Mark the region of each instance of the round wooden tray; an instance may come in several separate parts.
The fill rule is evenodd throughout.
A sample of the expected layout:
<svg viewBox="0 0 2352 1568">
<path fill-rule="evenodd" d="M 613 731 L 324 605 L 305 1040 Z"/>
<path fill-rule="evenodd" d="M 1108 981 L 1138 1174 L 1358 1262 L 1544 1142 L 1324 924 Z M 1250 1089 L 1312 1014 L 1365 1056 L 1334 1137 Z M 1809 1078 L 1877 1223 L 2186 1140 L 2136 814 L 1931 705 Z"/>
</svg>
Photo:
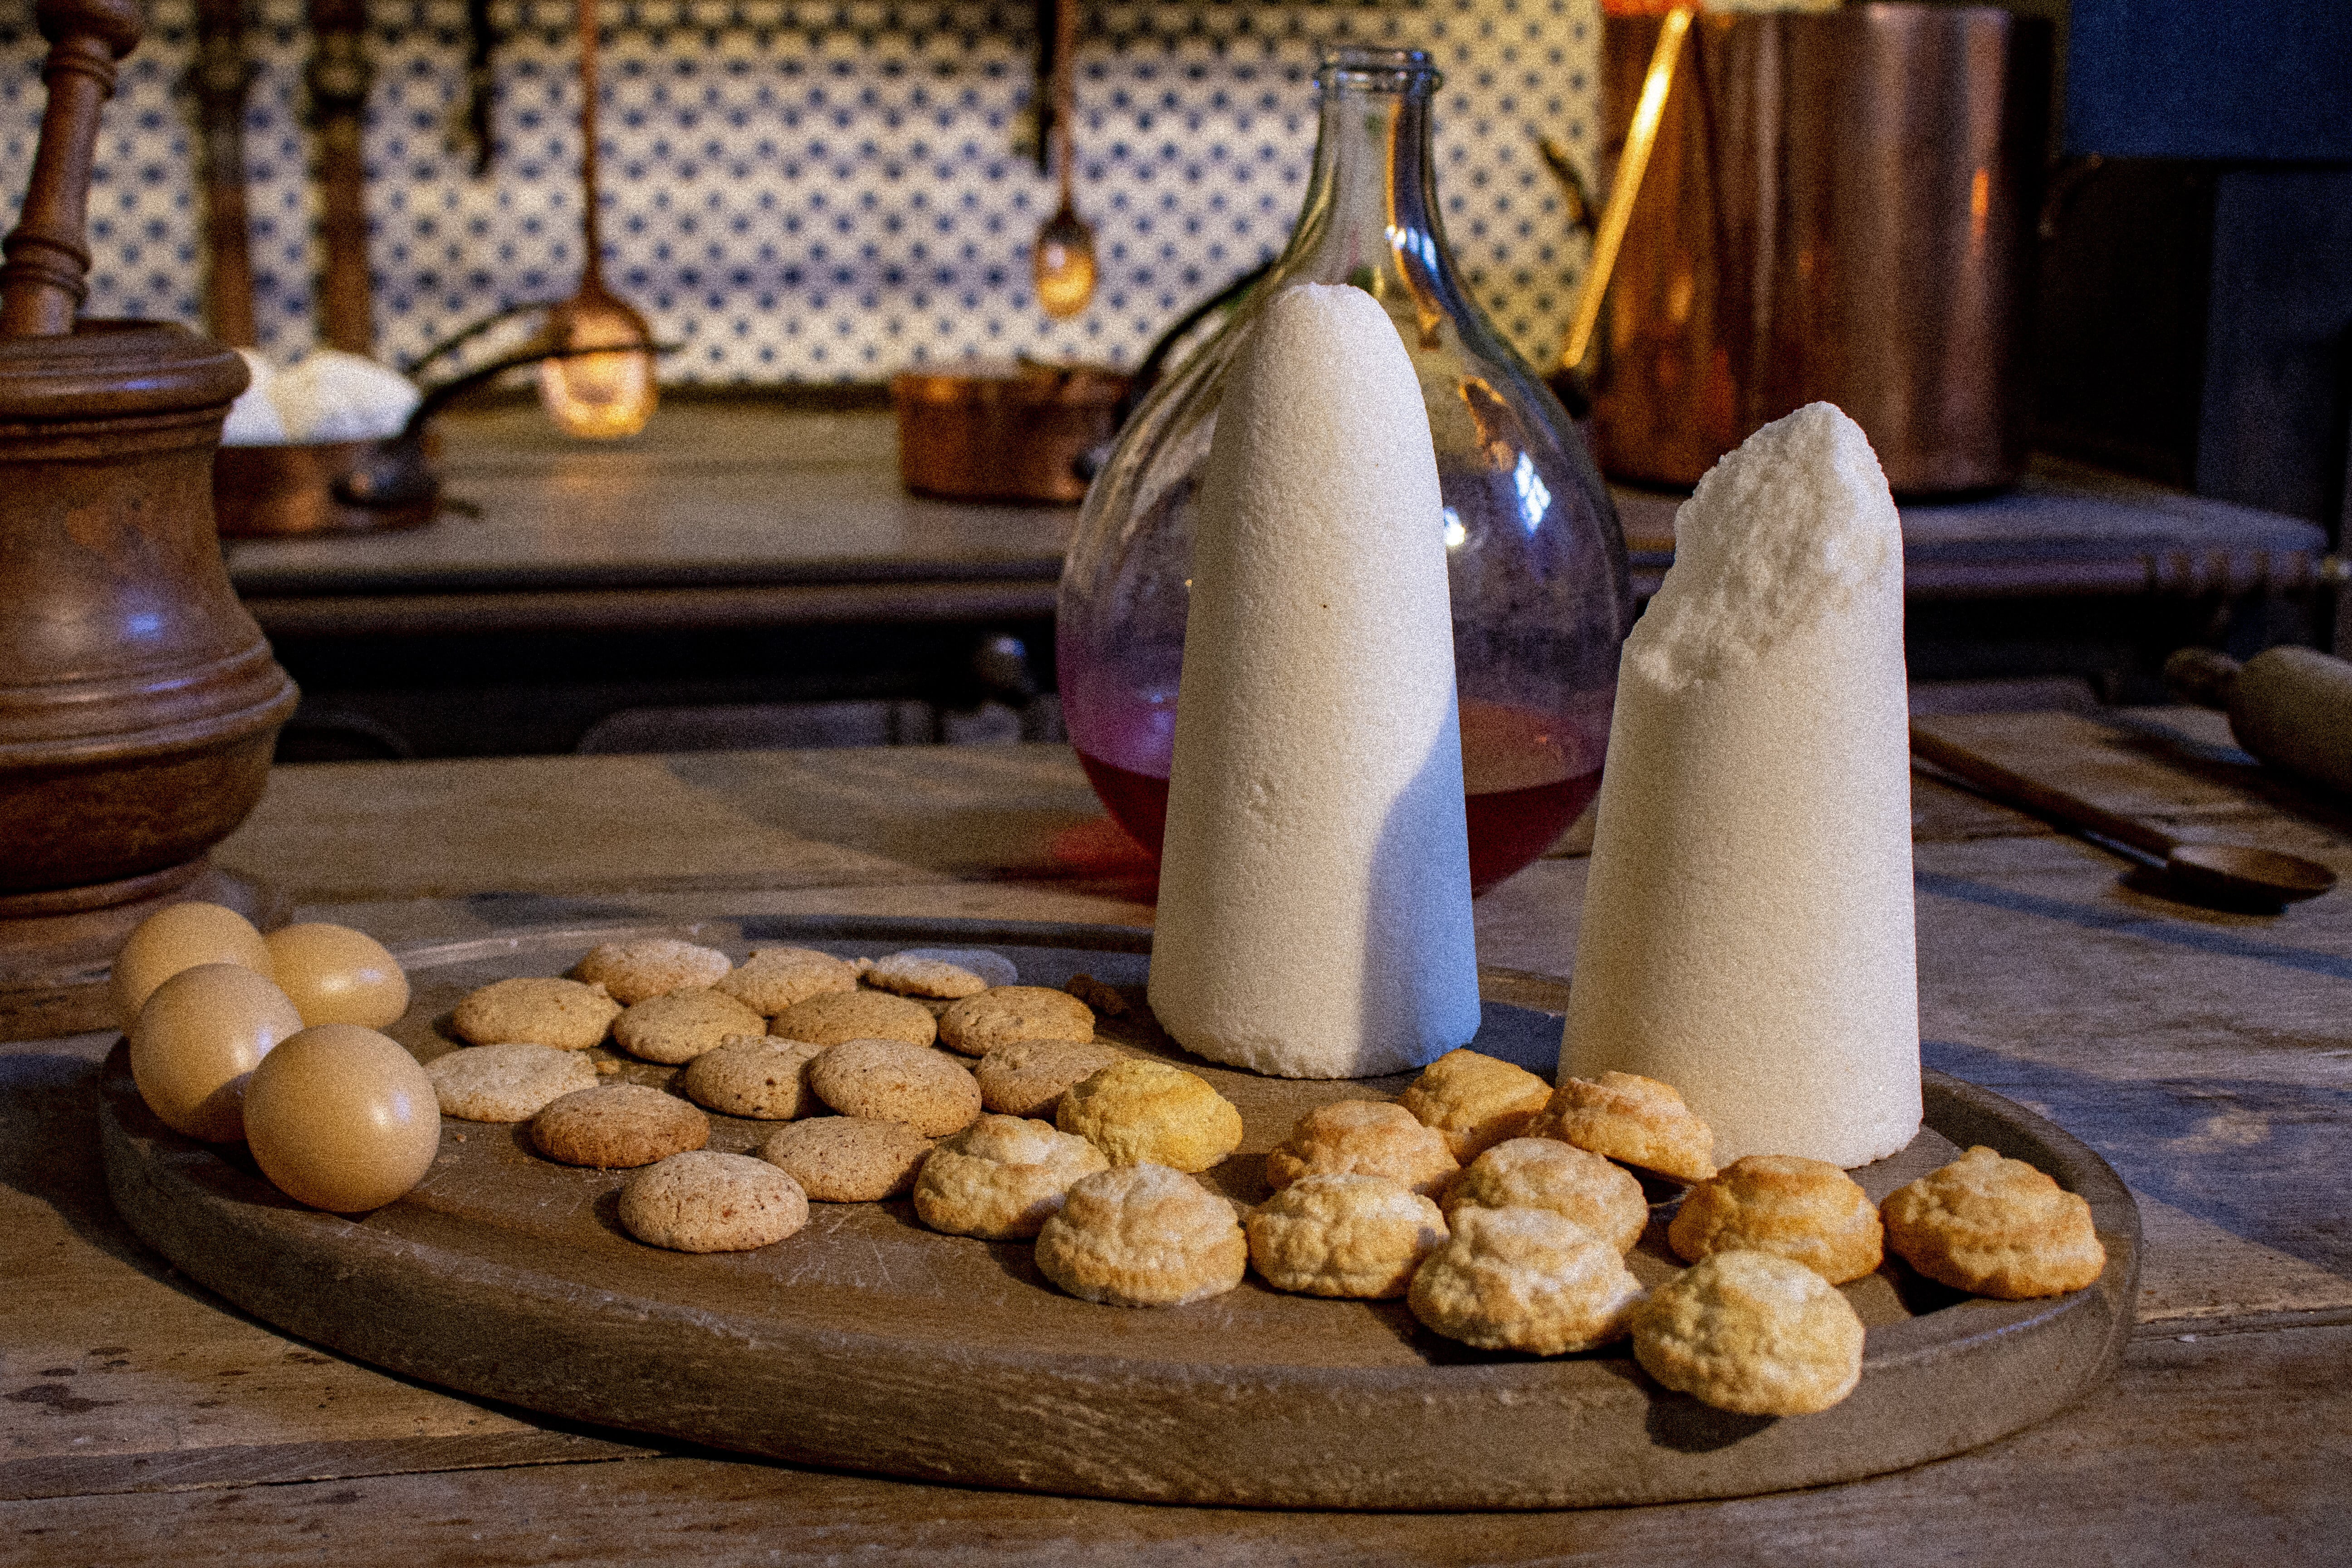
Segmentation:
<svg viewBox="0 0 2352 1568">
<path fill-rule="evenodd" d="M 1972 1447 L 2044 1418 L 2107 1377 L 2120 1358 L 2136 1290 L 2139 1220 L 2131 1195 L 2103 1160 L 2059 1129 L 1994 1094 L 1929 1073 L 1926 1131 L 1903 1153 L 1856 1173 L 1874 1198 L 1979 1142 L 2038 1165 L 2090 1202 L 2110 1263 L 2093 1288 L 2059 1299 L 2014 1304 L 1962 1297 L 1894 1264 L 1843 1289 L 1870 1328 L 1859 1389 L 1828 1413 L 1787 1420 L 1731 1415 L 1658 1388 L 1623 1351 L 1549 1360 L 1475 1352 L 1421 1329 L 1404 1306 L 1284 1296 L 1258 1281 L 1185 1309 L 1133 1311 L 1076 1301 L 1044 1282 L 1026 1247 L 944 1237 L 920 1228 L 907 1204 L 816 1206 L 801 1234 L 756 1253 L 688 1257 L 635 1244 L 614 1219 L 620 1174 L 562 1167 L 530 1154 L 517 1128 L 446 1121 L 436 1163 L 411 1195 L 357 1221 L 299 1208 L 259 1179 L 242 1146 L 202 1145 L 163 1129 L 139 1100 L 120 1047 L 104 1072 L 100 1122 L 112 1198 L 135 1232 L 194 1279 L 289 1332 L 427 1382 L 559 1415 L 796 1461 L 927 1479 L 1143 1500 L 1372 1509 L 1549 1508 L 1733 1496 L 1863 1478 Z M 871 955 L 910 945 L 985 944 L 1007 953 L 1027 982 L 1057 985 L 1084 972 L 1141 996 L 1149 933 L 1101 927 L 763 917 L 669 926 L 534 931 L 410 952 L 416 1001 L 394 1033 L 426 1059 L 449 1049 L 447 1011 L 467 990 L 498 977 L 562 973 L 592 942 L 622 933 L 689 935 L 733 952 L 784 941 Z M 1306 1108 L 1335 1099 L 1393 1095 L 1409 1077 L 1346 1082 L 1275 1080 L 1197 1062 L 1133 1014 L 1103 1019 L 1102 1034 L 1183 1061 L 1241 1107 L 1247 1131 L 1241 1152 L 1202 1179 L 1243 1202 L 1263 1198 L 1262 1158 Z M 1478 1047 L 1550 1075 L 1565 987 L 1523 975 L 1492 974 Z M 1675 1271 L 1658 1216 L 1631 1260 L 1646 1283 Z M 714 1117 L 714 1149 L 751 1150 L 774 1125 Z M 659 1083 L 673 1070 L 631 1062 L 625 1076 Z"/>
</svg>

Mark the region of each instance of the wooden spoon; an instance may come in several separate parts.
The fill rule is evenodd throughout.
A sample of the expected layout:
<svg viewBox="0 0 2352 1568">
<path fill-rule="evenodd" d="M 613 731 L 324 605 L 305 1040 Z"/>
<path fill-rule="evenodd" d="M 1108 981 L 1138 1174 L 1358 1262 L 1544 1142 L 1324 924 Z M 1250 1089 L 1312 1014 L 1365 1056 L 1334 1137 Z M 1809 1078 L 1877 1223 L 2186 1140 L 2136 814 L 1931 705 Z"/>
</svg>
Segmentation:
<svg viewBox="0 0 2352 1568">
<path fill-rule="evenodd" d="M 2110 811 L 2049 784 L 2019 774 L 1967 747 L 1927 731 L 1915 721 L 1909 731 L 1913 754 L 2010 804 L 2060 825 L 2080 829 L 2161 859 L 2165 873 L 2185 890 L 2203 900 L 2242 905 L 2279 906 L 2324 894 L 2335 885 L 2337 877 L 2329 868 L 2307 858 L 2250 846 L 2186 842 L 2148 823 Z"/>
<path fill-rule="evenodd" d="M 1078 0 L 1055 0 L 1055 41 L 1049 87 L 1052 98 L 1051 141 L 1059 173 L 1059 205 L 1037 236 L 1033 253 L 1033 276 L 1041 308 L 1056 320 L 1075 316 L 1085 310 L 1095 289 L 1097 273 L 1093 229 L 1075 211 L 1073 197 L 1074 163 L 1070 132 L 1074 98 L 1074 58 L 1076 42 Z"/>
</svg>

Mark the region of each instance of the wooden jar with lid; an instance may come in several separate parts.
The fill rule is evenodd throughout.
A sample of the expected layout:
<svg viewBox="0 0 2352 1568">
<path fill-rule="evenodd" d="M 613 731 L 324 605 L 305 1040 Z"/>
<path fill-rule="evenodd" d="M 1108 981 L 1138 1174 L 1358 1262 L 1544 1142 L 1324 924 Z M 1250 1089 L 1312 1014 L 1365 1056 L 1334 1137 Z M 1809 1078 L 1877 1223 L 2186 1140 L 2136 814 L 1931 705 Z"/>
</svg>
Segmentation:
<svg viewBox="0 0 2352 1568">
<path fill-rule="evenodd" d="M 30 188 L 0 265 L 0 1033 L 16 1037 L 103 1025 L 103 966 L 129 928 L 163 901 L 224 891 L 203 857 L 251 811 L 265 784 L 276 732 L 295 705 L 295 690 L 229 584 L 214 531 L 210 472 L 225 415 L 248 377 L 237 355 L 174 325 L 74 320 L 86 290 L 85 212 L 100 110 L 141 29 L 135 0 L 41 0 L 37 21 L 52 46 L 44 72 L 49 91 Z"/>
</svg>

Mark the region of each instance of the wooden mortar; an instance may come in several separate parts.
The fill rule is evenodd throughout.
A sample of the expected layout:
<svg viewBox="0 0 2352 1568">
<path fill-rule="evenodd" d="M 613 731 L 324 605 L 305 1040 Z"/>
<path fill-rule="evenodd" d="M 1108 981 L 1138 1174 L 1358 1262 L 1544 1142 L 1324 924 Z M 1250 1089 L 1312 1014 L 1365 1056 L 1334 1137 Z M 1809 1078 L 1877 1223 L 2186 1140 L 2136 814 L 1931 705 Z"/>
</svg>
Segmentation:
<svg viewBox="0 0 2352 1568">
<path fill-rule="evenodd" d="M 108 1024 L 102 983 L 113 950 L 139 918 L 175 898 L 236 896 L 202 858 L 250 812 L 265 784 L 276 732 L 296 703 L 296 691 L 230 587 L 215 535 L 209 471 L 227 406 L 248 380 L 238 356 L 172 324 L 74 320 L 86 290 L 85 210 L 100 110 L 141 30 L 135 0 L 41 0 L 37 21 L 52 46 L 44 72 L 49 93 L 28 194 L 0 264 L 0 552 L 10 590 L 0 601 L 0 1036 L 24 1037 Z"/>
</svg>

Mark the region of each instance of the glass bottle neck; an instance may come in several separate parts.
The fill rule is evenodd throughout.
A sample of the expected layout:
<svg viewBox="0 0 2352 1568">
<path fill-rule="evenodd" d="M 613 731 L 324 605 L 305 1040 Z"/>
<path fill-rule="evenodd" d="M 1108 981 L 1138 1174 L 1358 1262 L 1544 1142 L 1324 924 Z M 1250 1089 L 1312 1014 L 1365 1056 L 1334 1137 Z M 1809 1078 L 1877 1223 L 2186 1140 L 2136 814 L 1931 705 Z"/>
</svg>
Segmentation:
<svg viewBox="0 0 2352 1568">
<path fill-rule="evenodd" d="M 1402 323 L 1417 322 L 1423 347 L 1434 348 L 1459 288 L 1438 222 L 1430 155 L 1430 107 L 1438 73 L 1406 55 L 1381 55 L 1367 65 L 1370 51 L 1326 64 L 1319 75 L 1322 100 L 1315 164 L 1298 224 L 1274 275 L 1279 282 L 1349 283 L 1371 292 Z"/>
</svg>

